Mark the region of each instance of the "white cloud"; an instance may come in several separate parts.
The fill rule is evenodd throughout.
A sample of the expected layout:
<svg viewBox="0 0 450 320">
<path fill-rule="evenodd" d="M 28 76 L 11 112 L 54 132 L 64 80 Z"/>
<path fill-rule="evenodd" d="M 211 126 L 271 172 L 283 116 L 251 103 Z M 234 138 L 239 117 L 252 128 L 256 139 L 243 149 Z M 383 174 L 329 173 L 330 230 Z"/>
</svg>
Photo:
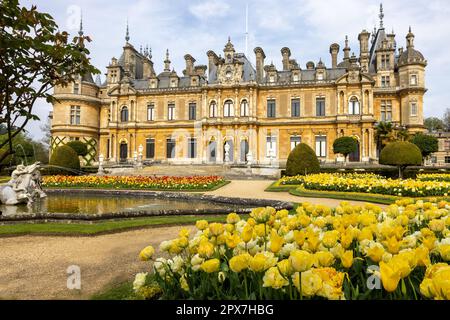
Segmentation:
<svg viewBox="0 0 450 320">
<path fill-rule="evenodd" d="M 189 11 L 195 16 L 200 19 L 207 19 L 211 17 L 222 17 L 228 14 L 230 8 L 229 4 L 225 3 L 224 1 L 216 0 L 208 0 L 190 6 Z"/>
</svg>

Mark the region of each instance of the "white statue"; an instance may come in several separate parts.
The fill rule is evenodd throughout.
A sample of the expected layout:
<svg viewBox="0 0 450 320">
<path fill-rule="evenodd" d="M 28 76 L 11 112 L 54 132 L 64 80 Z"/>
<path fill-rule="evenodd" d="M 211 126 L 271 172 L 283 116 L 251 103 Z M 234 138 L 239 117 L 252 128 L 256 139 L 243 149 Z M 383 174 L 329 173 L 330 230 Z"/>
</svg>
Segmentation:
<svg viewBox="0 0 450 320">
<path fill-rule="evenodd" d="M 34 165 L 25 166 L 22 164 L 17 166 L 15 170 L 12 172 L 11 179 L 6 185 L 0 188 L 0 200 L 2 204 L 10 205 L 14 205 L 22 203 L 32 204 L 35 199 L 46 197 L 45 193 L 42 189 L 41 184 L 40 163 L 36 162 Z"/>
<path fill-rule="evenodd" d="M 224 147 L 225 153 L 225 162 L 228 163 L 230 162 L 230 152 L 229 152 L 231 147 L 230 146 L 228 143 L 229 142 L 226 142 Z"/>
</svg>

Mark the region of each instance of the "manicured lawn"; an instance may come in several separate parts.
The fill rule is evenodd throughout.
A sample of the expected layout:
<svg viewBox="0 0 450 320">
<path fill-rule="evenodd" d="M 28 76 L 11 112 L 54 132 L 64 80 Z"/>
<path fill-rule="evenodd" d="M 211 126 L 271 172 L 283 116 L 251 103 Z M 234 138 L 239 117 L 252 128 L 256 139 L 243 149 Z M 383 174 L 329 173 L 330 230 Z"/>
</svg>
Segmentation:
<svg viewBox="0 0 450 320">
<path fill-rule="evenodd" d="M 146 218 L 128 219 L 87 224 L 73 223 L 40 223 L 36 224 L 30 223 L 4 225 L 0 226 L 0 236 L 35 234 L 44 235 L 84 235 L 89 236 L 107 233 L 122 231 L 129 229 L 143 228 L 148 227 L 162 225 L 192 224 L 201 218 L 213 222 L 224 221 L 226 215 L 212 216 L 195 216 L 190 216 L 151 217 Z"/>
</svg>

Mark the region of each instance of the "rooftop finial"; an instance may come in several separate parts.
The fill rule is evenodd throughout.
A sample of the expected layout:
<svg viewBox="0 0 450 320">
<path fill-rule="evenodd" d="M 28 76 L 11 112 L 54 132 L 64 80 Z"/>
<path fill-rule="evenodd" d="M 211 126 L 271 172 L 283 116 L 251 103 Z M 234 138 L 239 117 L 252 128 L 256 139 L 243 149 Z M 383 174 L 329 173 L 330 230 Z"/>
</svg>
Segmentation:
<svg viewBox="0 0 450 320">
<path fill-rule="evenodd" d="M 164 71 L 170 72 L 170 65 L 171 61 L 169 59 L 169 51 L 167 48 L 166 53 L 166 58 L 164 62 L 165 66 Z"/>
<path fill-rule="evenodd" d="M 129 33 L 129 29 L 128 18 L 127 20 L 126 31 L 126 35 L 125 39 L 127 43 L 128 43 L 130 39 Z"/>
<path fill-rule="evenodd" d="M 148 50 L 148 55 L 150 60 L 152 57 L 152 51 L 151 46 Z"/>
<path fill-rule="evenodd" d="M 232 42 L 231 41 L 231 39 L 229 35 L 228 37 L 228 43 Z"/>
<path fill-rule="evenodd" d="M 79 31 L 78 33 L 80 37 L 83 35 L 83 22 L 82 11 L 80 14 L 80 26 Z"/>
<path fill-rule="evenodd" d="M 348 48 L 348 44 L 349 44 L 348 40 L 348 36 L 346 34 L 345 39 L 345 47 Z"/>
<path fill-rule="evenodd" d="M 383 29 L 384 28 L 383 23 L 384 15 L 382 2 L 380 5 L 380 12 L 379 16 L 380 22 L 380 29 Z"/>
<path fill-rule="evenodd" d="M 412 29 L 410 25 L 409 28 L 409 33 L 412 33 Z"/>
</svg>

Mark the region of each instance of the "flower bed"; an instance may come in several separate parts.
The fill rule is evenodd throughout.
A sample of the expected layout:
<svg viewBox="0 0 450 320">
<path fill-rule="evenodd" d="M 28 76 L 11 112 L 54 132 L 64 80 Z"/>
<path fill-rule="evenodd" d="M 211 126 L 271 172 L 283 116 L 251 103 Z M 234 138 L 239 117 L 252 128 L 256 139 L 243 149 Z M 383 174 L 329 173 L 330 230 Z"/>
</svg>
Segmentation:
<svg viewBox="0 0 450 320">
<path fill-rule="evenodd" d="M 209 190 L 227 183 L 222 177 L 216 176 L 199 176 L 177 177 L 169 176 L 159 177 L 137 176 L 63 176 L 58 175 L 54 176 L 43 176 L 43 187 L 52 188 L 87 188 L 110 189 L 123 189 L 176 190 Z"/>
<path fill-rule="evenodd" d="M 427 202 L 405 199 L 398 201 L 384 210 L 372 204 L 361 206 L 352 206 L 343 201 L 335 210 L 325 206 L 304 203 L 293 212 L 285 210 L 277 211 L 270 207 L 254 209 L 247 220 L 243 220 L 236 214 L 230 213 L 225 224 L 197 221 L 193 236 L 188 229 L 181 229 L 178 238 L 160 243 L 160 250 L 171 257 L 154 259 L 155 250 L 150 246 L 143 249 L 139 255 L 142 260 L 154 260 L 151 273 L 137 273 L 134 283 L 135 292 L 146 298 L 181 299 L 393 299 L 450 299 L 450 229 L 450 203 L 444 201 L 436 202 Z"/>
<path fill-rule="evenodd" d="M 417 175 L 417 179 L 423 181 L 441 181 L 450 182 L 450 174 L 446 173 L 434 173 L 432 174 L 419 174 Z"/>
<path fill-rule="evenodd" d="M 354 192 L 378 194 L 398 196 L 417 197 L 444 196 L 448 196 L 450 189 L 450 182 L 440 181 L 425 181 L 410 179 L 398 180 L 388 179 L 372 174 L 332 174 L 322 173 L 303 176 L 285 177 L 280 180 L 280 185 L 303 185 L 304 188 L 310 190 L 349 192 Z"/>
</svg>

